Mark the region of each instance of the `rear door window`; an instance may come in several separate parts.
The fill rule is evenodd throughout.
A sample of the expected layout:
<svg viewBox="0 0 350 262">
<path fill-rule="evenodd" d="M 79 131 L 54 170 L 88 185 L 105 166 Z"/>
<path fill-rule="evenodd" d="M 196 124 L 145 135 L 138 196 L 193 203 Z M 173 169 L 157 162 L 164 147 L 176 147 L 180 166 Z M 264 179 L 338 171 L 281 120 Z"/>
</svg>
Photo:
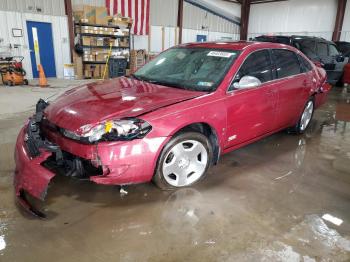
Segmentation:
<svg viewBox="0 0 350 262">
<path fill-rule="evenodd" d="M 300 55 L 298 55 L 298 56 L 300 63 L 302 71 L 303 72 L 307 72 L 313 69 L 312 68 L 312 67 L 310 63 Z"/>
<path fill-rule="evenodd" d="M 305 39 L 301 40 L 295 40 L 294 45 L 294 46 L 300 50 L 307 56 L 312 59 L 316 58 L 317 56 L 315 50 L 315 41 L 311 39 Z"/>
<path fill-rule="evenodd" d="M 282 78 L 291 76 L 299 74 L 302 72 L 299 61 L 297 56 L 293 51 L 281 49 L 274 49 L 273 52 L 275 62 L 276 66 L 277 76 L 278 78 Z"/>
<path fill-rule="evenodd" d="M 328 45 L 326 43 L 322 42 L 317 42 L 317 46 L 318 56 L 323 57 L 328 56 Z"/>
<path fill-rule="evenodd" d="M 268 50 L 261 50 L 253 53 L 249 55 L 247 59 L 244 62 L 236 75 L 235 81 L 239 81 L 243 76 L 253 76 L 257 78 L 263 83 L 272 80 L 272 65 L 269 52 Z"/>
</svg>

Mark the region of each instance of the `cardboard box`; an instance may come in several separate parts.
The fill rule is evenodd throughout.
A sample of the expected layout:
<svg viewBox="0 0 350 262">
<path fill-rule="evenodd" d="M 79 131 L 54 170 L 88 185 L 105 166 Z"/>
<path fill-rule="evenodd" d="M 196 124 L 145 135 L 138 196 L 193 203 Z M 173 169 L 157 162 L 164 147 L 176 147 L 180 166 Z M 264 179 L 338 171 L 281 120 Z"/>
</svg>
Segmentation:
<svg viewBox="0 0 350 262">
<path fill-rule="evenodd" d="M 131 73 L 133 73 L 138 69 L 143 66 L 146 62 L 146 50 L 142 49 L 140 50 L 131 50 L 130 55 L 130 69 Z"/>
<path fill-rule="evenodd" d="M 122 47 L 129 47 L 129 42 L 128 38 L 121 38 L 119 41 L 119 46 Z"/>
<path fill-rule="evenodd" d="M 104 38 L 96 38 L 96 46 L 103 46 L 104 44 Z"/>
<path fill-rule="evenodd" d="M 95 7 L 91 6 L 84 5 L 83 8 L 84 16 L 83 18 L 88 20 L 88 23 L 93 24 L 97 23 L 96 22 L 96 11 Z"/>
<path fill-rule="evenodd" d="M 73 80 L 75 79 L 75 65 L 73 64 L 64 64 L 64 71 L 63 76 L 64 74 L 64 79 L 68 79 Z"/>
<path fill-rule="evenodd" d="M 90 44 L 91 42 L 91 46 L 96 46 L 97 45 L 97 41 L 96 37 L 91 37 Z"/>
<path fill-rule="evenodd" d="M 84 36 L 82 38 L 82 45 L 87 46 L 93 45 L 92 44 L 92 39 L 93 39 L 92 37 Z"/>
<path fill-rule="evenodd" d="M 92 75 L 90 70 L 86 69 L 84 71 L 84 78 L 88 78 L 87 79 L 91 78 Z"/>
<path fill-rule="evenodd" d="M 77 53 L 73 51 L 73 61 L 74 65 L 75 79 L 83 79 L 83 70 L 82 57 L 77 55 Z"/>
<path fill-rule="evenodd" d="M 87 23 L 94 24 L 96 23 L 96 9 L 94 6 L 84 5 L 76 5 L 74 6 L 73 7 L 73 16 L 75 12 L 77 16 L 77 18 L 80 16 L 79 20 L 76 21 L 80 21 L 82 19 L 86 19 Z"/>
<path fill-rule="evenodd" d="M 81 11 L 73 11 L 73 15 L 74 21 L 78 22 L 79 21 L 84 17 L 84 13 L 82 9 Z"/>
<path fill-rule="evenodd" d="M 96 24 L 107 25 L 108 25 L 108 19 L 107 8 L 105 7 L 96 7 L 95 10 L 95 16 L 96 16 L 95 18 Z"/>
<path fill-rule="evenodd" d="M 120 26 L 127 27 L 131 26 L 133 22 L 132 18 L 127 17 L 123 17 L 119 15 L 113 17 L 109 20 L 109 24 L 116 26 Z"/>
<path fill-rule="evenodd" d="M 86 65 L 85 68 L 84 73 L 84 77 L 87 78 L 94 78 L 96 79 L 101 78 L 101 69 L 100 65 Z"/>
<path fill-rule="evenodd" d="M 107 59 L 108 53 L 102 52 L 98 52 L 96 55 L 96 61 L 106 61 Z"/>
<path fill-rule="evenodd" d="M 83 55 L 82 59 L 84 60 L 82 61 L 89 61 L 90 62 L 91 61 L 95 61 L 95 56 L 91 54 L 89 55 Z"/>
</svg>

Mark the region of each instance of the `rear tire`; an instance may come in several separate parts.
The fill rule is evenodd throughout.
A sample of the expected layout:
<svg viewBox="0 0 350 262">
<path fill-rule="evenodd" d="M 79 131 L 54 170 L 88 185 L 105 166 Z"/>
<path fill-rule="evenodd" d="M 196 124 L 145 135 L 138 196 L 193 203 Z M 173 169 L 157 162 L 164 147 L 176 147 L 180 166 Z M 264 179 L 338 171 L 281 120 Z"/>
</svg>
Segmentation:
<svg viewBox="0 0 350 262">
<path fill-rule="evenodd" d="M 194 132 L 185 132 L 175 136 L 167 143 L 160 154 L 154 176 L 153 177 L 153 182 L 160 188 L 164 190 L 169 190 L 177 188 L 187 187 L 192 185 L 204 178 L 212 160 L 213 154 L 212 147 L 207 137 L 200 133 Z"/>
<path fill-rule="evenodd" d="M 304 109 L 297 123 L 294 127 L 293 129 L 293 133 L 299 134 L 303 134 L 306 130 L 308 128 L 313 116 L 314 110 L 314 100 L 312 96 L 306 103 L 306 104 L 304 107 Z"/>
</svg>

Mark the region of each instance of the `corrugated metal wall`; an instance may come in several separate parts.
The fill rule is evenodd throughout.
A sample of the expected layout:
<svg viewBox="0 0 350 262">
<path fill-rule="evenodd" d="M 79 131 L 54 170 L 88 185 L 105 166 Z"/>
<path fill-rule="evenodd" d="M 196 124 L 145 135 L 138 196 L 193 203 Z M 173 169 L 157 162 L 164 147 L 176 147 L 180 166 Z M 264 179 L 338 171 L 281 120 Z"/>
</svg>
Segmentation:
<svg viewBox="0 0 350 262">
<path fill-rule="evenodd" d="M 100 6 L 105 6 L 105 0 L 72 0 L 72 4 L 73 6 L 78 5 L 83 5 Z"/>
<path fill-rule="evenodd" d="M 220 17 L 200 8 L 193 5 L 189 3 L 185 2 L 184 7 L 183 27 L 187 29 L 191 29 L 200 30 L 203 28 L 209 28 L 205 29 L 214 32 L 237 33 L 239 32 L 239 26 L 227 20 Z"/>
<path fill-rule="evenodd" d="M 331 40 L 332 33 L 334 26 L 337 9 L 337 0 L 290 0 L 281 2 L 261 4 L 256 4 L 251 6 L 248 33 L 250 37 L 262 34 L 270 33 L 281 34 L 296 34 L 320 36 Z"/>
<path fill-rule="evenodd" d="M 150 24 L 156 26 L 166 26 L 175 27 L 177 24 L 178 2 L 178 0 L 149 0 L 151 1 L 150 10 Z"/>
<path fill-rule="evenodd" d="M 344 18 L 342 31 L 341 35 L 341 39 L 342 41 L 346 41 L 350 42 L 350 1 L 347 1 Z"/>
<path fill-rule="evenodd" d="M 0 0 L 0 10 L 5 11 L 25 12 L 32 13 L 48 15 L 63 16 L 65 15 L 65 9 L 64 0 Z"/>
<path fill-rule="evenodd" d="M 239 33 L 239 27 L 231 22 L 218 16 L 204 10 L 198 7 L 184 1 L 184 14 L 183 27 L 187 29 L 191 29 L 200 30 L 203 26 L 214 32 Z M 150 15 L 150 22 L 152 26 L 166 26 L 175 27 L 177 24 L 177 18 L 178 0 L 151 0 Z"/>
</svg>

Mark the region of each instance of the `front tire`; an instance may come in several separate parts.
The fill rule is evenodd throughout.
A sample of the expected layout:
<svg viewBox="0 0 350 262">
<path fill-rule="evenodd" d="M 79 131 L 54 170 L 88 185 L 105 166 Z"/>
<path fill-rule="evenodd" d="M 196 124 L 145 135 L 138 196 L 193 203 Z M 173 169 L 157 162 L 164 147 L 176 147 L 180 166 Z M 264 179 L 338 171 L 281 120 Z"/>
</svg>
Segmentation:
<svg viewBox="0 0 350 262">
<path fill-rule="evenodd" d="M 293 131 L 297 134 L 303 134 L 308 127 L 310 123 L 313 116 L 314 110 L 314 99 L 312 98 L 310 98 L 307 102 L 305 106 L 302 114 L 296 125 L 293 129 L 294 129 Z"/>
<path fill-rule="evenodd" d="M 158 160 L 156 171 L 153 178 L 153 182 L 160 188 L 166 190 L 190 186 L 201 180 L 206 174 L 212 160 L 213 153 L 212 151 L 212 147 L 207 137 L 200 133 L 194 132 L 188 132 L 184 133 L 181 133 L 172 138 L 163 149 Z"/>
</svg>

